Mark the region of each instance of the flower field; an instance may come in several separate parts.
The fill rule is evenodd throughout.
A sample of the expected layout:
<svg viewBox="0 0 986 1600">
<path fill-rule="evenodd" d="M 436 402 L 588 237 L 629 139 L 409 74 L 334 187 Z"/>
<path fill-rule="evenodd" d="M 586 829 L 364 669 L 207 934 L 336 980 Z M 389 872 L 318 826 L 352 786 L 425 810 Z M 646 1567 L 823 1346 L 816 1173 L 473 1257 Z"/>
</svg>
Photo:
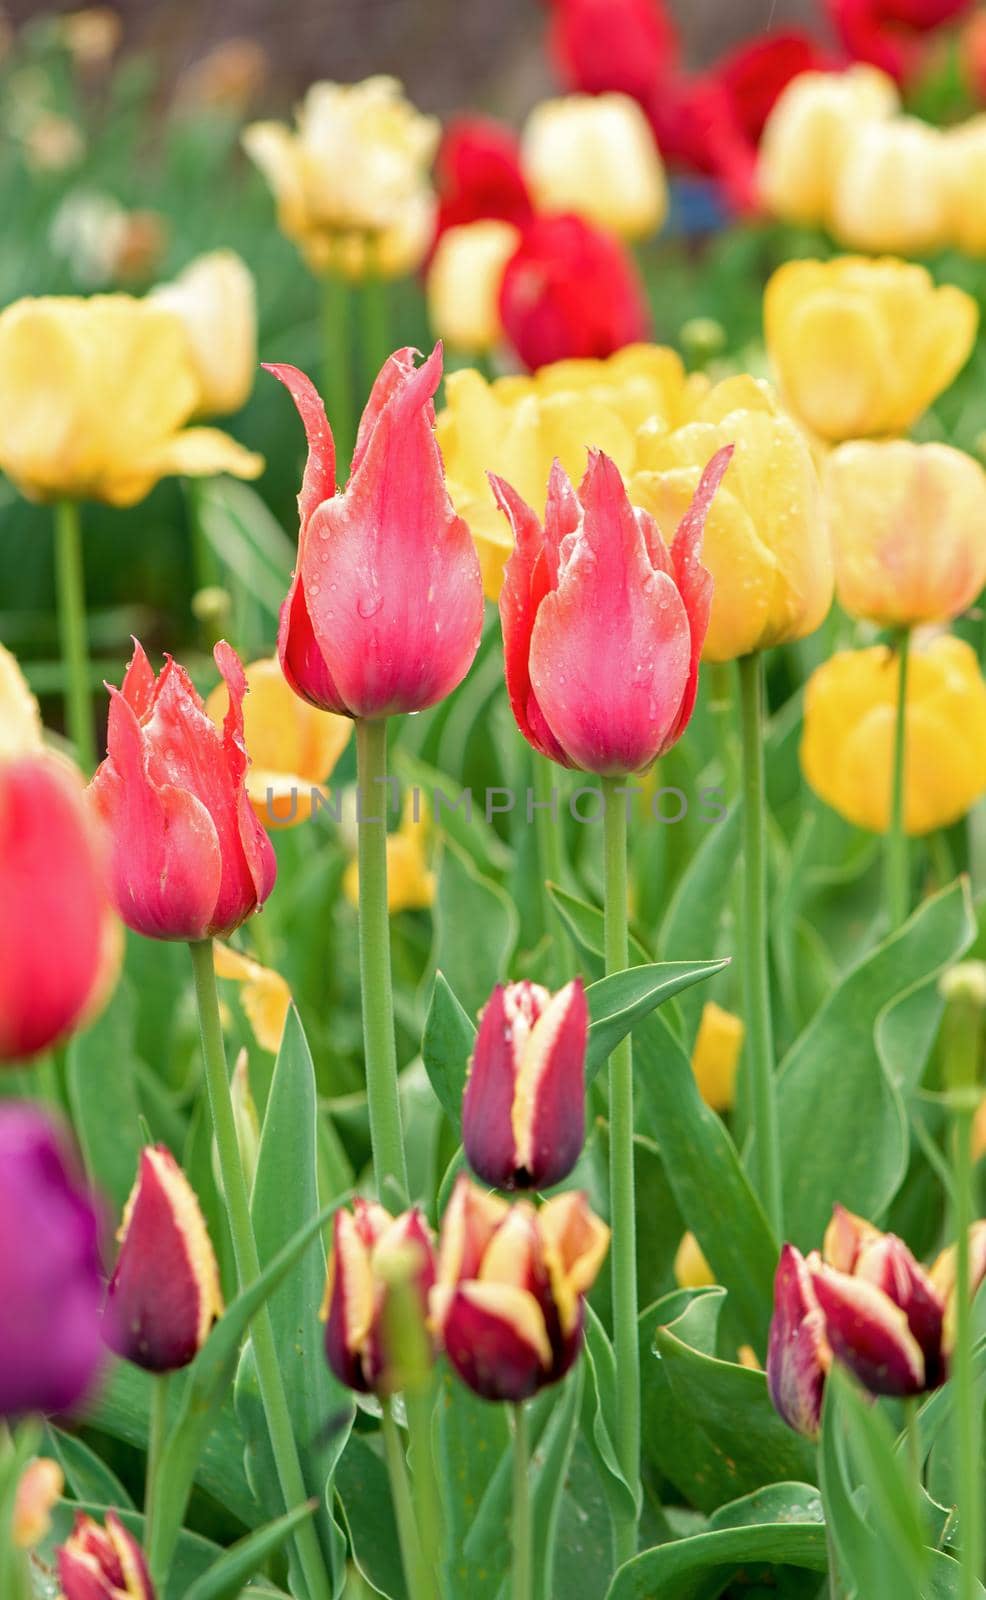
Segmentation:
<svg viewBox="0 0 986 1600">
<path fill-rule="evenodd" d="M 697 59 L 687 7 L 664 0 L 548 0 L 525 34 L 527 115 L 432 114 L 409 71 L 348 82 L 318 68 L 294 96 L 257 38 L 230 36 L 174 73 L 103 6 L 0 27 L 0 511 L 0 1600 L 986 1600 L 986 1183 L 986 13 L 964 0 L 820 0 Z"/>
</svg>

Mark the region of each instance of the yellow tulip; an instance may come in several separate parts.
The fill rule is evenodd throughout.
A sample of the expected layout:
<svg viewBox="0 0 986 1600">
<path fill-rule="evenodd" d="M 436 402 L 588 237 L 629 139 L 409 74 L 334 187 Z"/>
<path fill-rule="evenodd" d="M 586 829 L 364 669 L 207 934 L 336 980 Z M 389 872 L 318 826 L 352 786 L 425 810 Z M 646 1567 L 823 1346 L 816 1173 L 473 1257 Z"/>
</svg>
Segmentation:
<svg viewBox="0 0 986 1600">
<path fill-rule="evenodd" d="M 704 1007 L 692 1054 L 691 1065 L 702 1098 L 712 1109 L 720 1112 L 729 1110 L 735 1105 L 735 1085 L 745 1029 L 741 1018 L 710 1001 Z"/>
<path fill-rule="evenodd" d="M 62 1468 L 50 1458 L 39 1457 L 31 1460 L 24 1469 L 17 1484 L 12 1516 L 11 1535 L 13 1545 L 20 1550 L 30 1550 L 41 1543 L 51 1528 L 52 1512 L 63 1496 L 65 1487 Z"/>
<path fill-rule="evenodd" d="M 715 1284 L 715 1276 L 694 1235 L 687 1231 L 682 1238 L 675 1256 L 673 1267 L 674 1275 L 679 1288 L 696 1289 Z"/>
<path fill-rule="evenodd" d="M 428 909 L 434 904 L 436 885 L 435 874 L 429 869 L 427 848 L 431 830 L 423 812 L 416 819 L 412 797 L 408 794 L 399 830 L 388 834 L 386 842 L 388 911 L 392 914 L 407 910 Z M 351 905 L 358 908 L 359 886 L 358 862 L 355 858 L 349 863 L 343 878 L 343 892 Z"/>
<path fill-rule="evenodd" d="M 39 707 L 13 654 L 0 643 L 0 761 L 40 751 L 43 747 L 42 725 Z"/>
<path fill-rule="evenodd" d="M 836 178 L 831 203 L 831 228 L 836 238 L 852 249 L 871 252 L 893 252 L 904 256 L 921 255 L 944 248 L 949 236 L 949 199 L 946 181 L 946 144 L 942 132 L 917 118 L 897 117 L 858 128 Z"/>
<path fill-rule="evenodd" d="M 428 308 L 433 331 L 452 350 L 481 354 L 489 351 L 500 341 L 502 330 L 499 311 L 499 294 L 505 266 L 516 249 L 520 236 L 519 231 L 509 223 L 494 219 L 484 219 L 448 229 L 439 240 L 427 276 Z"/>
<path fill-rule="evenodd" d="M 903 626 L 951 620 L 972 604 L 986 584 L 986 473 L 977 461 L 955 449 L 938 443 L 918 444 L 903 441 L 853 442 L 838 447 L 824 464 L 823 483 L 834 547 L 837 597 L 847 613 L 887 626 Z"/>
<path fill-rule="evenodd" d="M 522 135 L 521 158 L 524 173 L 538 207 L 544 211 L 573 212 L 627 239 L 640 239 L 656 232 L 664 222 L 668 207 L 667 187 L 661 157 L 645 115 L 637 103 L 624 94 L 610 93 L 598 95 L 573 95 L 540 103 L 530 114 Z"/>
<path fill-rule="evenodd" d="M 899 107 L 899 96 L 891 78 L 871 67 L 858 65 L 843 73 L 808 72 L 796 76 L 781 93 L 765 125 L 760 147 L 758 175 L 759 192 L 765 207 L 782 219 L 809 225 L 827 225 L 834 189 L 850 149 L 861 126 L 890 118 Z"/>
<path fill-rule="evenodd" d="M 703 561 L 714 577 L 712 610 L 703 659 L 722 662 L 812 633 L 827 616 L 833 593 L 832 557 L 817 475 L 809 444 L 794 422 L 780 412 L 770 390 L 748 378 L 735 378 L 715 388 L 697 408 L 697 419 L 671 431 L 647 424 L 638 435 L 637 470 L 628 482 L 631 502 L 653 514 L 662 530 L 672 531 L 684 515 L 708 461 L 723 445 L 734 444 L 734 455 L 708 516 L 703 543 Z"/>
<path fill-rule="evenodd" d="M 248 693 L 243 705 L 244 739 L 251 761 L 246 778 L 247 795 L 255 812 L 266 827 L 288 827 L 309 819 L 313 806 L 313 791 L 321 790 L 344 750 L 354 728 L 351 719 L 319 710 L 299 698 L 288 686 L 276 657 L 257 660 L 245 667 Z M 218 727 L 222 725 L 228 705 L 226 684 L 220 682 L 207 698 L 206 711 Z"/>
<path fill-rule="evenodd" d="M 219 416 L 239 411 L 251 394 L 257 366 L 257 328 L 256 291 L 253 277 L 243 260 L 232 250 L 218 250 L 195 259 L 173 282 L 156 287 L 149 298 L 156 304 L 175 314 L 183 326 L 200 384 L 200 399 L 195 413 L 200 416 Z"/>
<path fill-rule="evenodd" d="M 241 983 L 241 1004 L 260 1047 L 276 1055 L 279 1048 L 291 1002 L 291 992 L 286 980 L 279 974 L 224 943 L 216 941 L 214 945 L 214 965 L 217 978 Z"/>
<path fill-rule="evenodd" d="M 0 313 L 0 467 L 29 499 L 90 498 L 125 507 L 141 500 L 161 477 L 176 474 L 197 476 L 228 472 L 247 479 L 259 475 L 264 462 L 216 428 L 183 428 L 199 404 L 199 383 L 182 329 L 173 315 L 149 303 L 119 294 L 83 299 L 55 297 L 19 300 Z"/>
<path fill-rule="evenodd" d="M 441 133 L 436 119 L 421 115 L 405 98 L 399 81 L 378 75 L 352 86 L 323 82 L 311 86 L 298 112 L 295 130 L 276 122 L 255 123 L 245 130 L 243 144 L 268 181 L 275 195 L 282 232 L 301 246 L 315 271 L 337 270 L 355 278 L 369 271 L 393 276 L 418 264 L 428 246 L 432 199 L 427 175 Z"/>
<path fill-rule="evenodd" d="M 767 346 L 786 404 L 811 432 L 830 442 L 905 432 L 952 381 L 967 360 L 976 338 L 978 310 L 972 297 L 952 285 L 936 287 L 924 267 L 890 258 L 875 260 L 848 256 L 826 261 L 790 261 L 773 273 L 765 292 L 764 317 Z"/>
<path fill-rule="evenodd" d="M 814 672 L 806 687 L 801 757 L 803 775 L 818 796 L 851 823 L 883 834 L 889 826 L 898 672 L 896 656 L 883 645 L 859 651 L 838 653 Z M 966 643 L 950 636 L 939 636 L 924 649 L 912 649 L 907 685 L 904 817 L 907 834 L 920 835 L 947 826 L 964 816 L 986 790 L 986 689 L 975 652 Z"/>
<path fill-rule="evenodd" d="M 986 188 L 986 114 L 981 114 L 945 132 L 945 163 L 950 215 L 950 230 L 953 242 L 962 252 L 977 257 L 986 256 L 986 208 L 981 201 Z"/>
</svg>

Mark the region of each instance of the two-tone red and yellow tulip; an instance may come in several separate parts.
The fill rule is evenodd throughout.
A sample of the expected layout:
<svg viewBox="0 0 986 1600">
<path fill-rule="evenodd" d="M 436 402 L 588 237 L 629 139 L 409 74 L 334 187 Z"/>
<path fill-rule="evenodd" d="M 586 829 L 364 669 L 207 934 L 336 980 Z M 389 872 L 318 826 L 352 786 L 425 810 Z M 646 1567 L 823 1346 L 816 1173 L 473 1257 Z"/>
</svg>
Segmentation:
<svg viewBox="0 0 986 1600">
<path fill-rule="evenodd" d="M 530 981 L 496 986 L 483 1012 L 463 1097 L 462 1133 L 467 1162 L 479 1178 L 499 1189 L 547 1189 L 561 1182 L 574 1169 L 584 1142 L 585 1059 L 588 1027 L 588 1011 L 581 979 L 575 979 L 555 994 Z"/>
<path fill-rule="evenodd" d="M 155 1600 L 155 1590 L 144 1553 L 139 1543 L 123 1524 L 115 1512 L 109 1511 L 106 1516 L 104 1528 L 88 1515 L 78 1513 L 71 1536 L 57 1551 L 57 1569 L 63 1600 Z"/>
<path fill-rule="evenodd" d="M 165 1146 L 158 1145 L 142 1150 L 137 1178 L 126 1206 L 119 1235 L 120 1249 L 108 1290 L 104 1324 L 106 1341 L 117 1354 L 149 1372 L 173 1372 L 191 1363 L 223 1309 L 217 1262 L 196 1195 L 183 1171 Z"/>
<path fill-rule="evenodd" d="M 585 1296 L 594 1281 L 608 1249 L 609 1229 L 592 1213 L 582 1192 L 567 1192 L 548 1201 L 538 1211 L 528 1201 L 510 1203 L 475 1186 L 464 1174 L 459 1178 L 442 1221 L 436 1284 L 431 1297 L 432 1320 L 452 1367 L 474 1392 L 486 1399 L 519 1402 L 560 1379 L 569 1370 L 581 1347 Z"/>
<path fill-rule="evenodd" d="M 403 1385 L 399 1352 L 392 1347 L 392 1332 L 388 1324 L 388 1303 L 396 1280 L 409 1287 L 420 1306 L 423 1328 L 427 1317 L 429 1296 L 435 1280 L 435 1258 L 430 1232 L 420 1212 L 414 1207 L 395 1218 L 378 1203 L 356 1198 L 352 1212 L 342 1209 L 335 1213 L 322 1315 L 326 1325 L 325 1347 L 328 1364 L 339 1381 L 358 1391 L 386 1395 Z"/>
<path fill-rule="evenodd" d="M 712 597 L 712 579 L 699 557 L 705 520 L 732 453 L 727 446 L 711 459 L 669 548 L 651 514 L 633 509 L 617 466 L 605 455 L 594 450 L 578 492 L 557 464 L 550 477 L 544 524 L 508 483 L 494 477 L 493 487 L 516 543 L 507 563 L 500 600 L 508 694 L 519 729 L 534 749 L 560 764 L 607 776 L 644 771 L 681 736 L 692 714 Z"/>
<path fill-rule="evenodd" d="M 273 886 L 277 869 L 272 845 L 251 808 L 244 781 L 249 763 L 243 740 L 243 700 L 247 686 L 242 664 L 228 644 L 220 642 L 213 653 L 228 690 L 229 705 L 221 732 L 210 719 L 187 671 L 170 657 L 157 677 L 138 643 L 120 690 L 111 687 L 107 756 L 91 781 L 90 792 L 111 833 L 111 888 L 119 912 L 130 928 L 152 938 L 195 941 L 227 936 L 264 903 Z"/>
<path fill-rule="evenodd" d="M 361 421 L 348 486 L 336 494 L 334 444 L 322 402 L 310 381 L 295 368 L 281 365 L 268 368 L 288 387 L 304 423 L 310 452 L 299 499 L 301 523 L 297 568 L 281 614 L 278 647 L 283 674 L 298 694 L 320 708 L 359 719 L 423 710 L 447 696 L 466 675 L 479 645 L 484 602 L 478 558 L 466 524 L 451 506 L 435 435 L 433 397 L 443 372 L 440 346 L 419 368 L 409 348 L 390 356 L 375 383 Z"/>
</svg>

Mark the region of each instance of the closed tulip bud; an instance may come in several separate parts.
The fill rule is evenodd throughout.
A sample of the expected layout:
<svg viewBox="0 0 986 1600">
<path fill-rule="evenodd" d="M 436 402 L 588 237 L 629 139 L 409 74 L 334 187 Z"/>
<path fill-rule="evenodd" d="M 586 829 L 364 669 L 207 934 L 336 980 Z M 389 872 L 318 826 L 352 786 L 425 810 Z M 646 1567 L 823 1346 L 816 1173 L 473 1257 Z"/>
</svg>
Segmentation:
<svg viewBox="0 0 986 1600">
<path fill-rule="evenodd" d="M 532 202 L 520 163 L 519 139 L 511 127 L 493 118 L 484 116 L 461 116 L 451 120 L 444 128 L 436 162 L 439 203 L 436 231 L 439 238 L 448 229 L 486 219 L 497 219 L 522 227 L 532 218 Z"/>
<path fill-rule="evenodd" d="M 949 205 L 946 178 L 946 145 L 943 133 L 914 117 L 897 117 L 866 125 L 858 131 L 849 148 L 836 179 L 831 204 L 831 228 L 836 237 L 849 248 L 870 252 L 891 252 L 906 256 L 925 254 L 943 248 L 949 237 Z"/>
<path fill-rule="evenodd" d="M 424 1323 L 428 1313 L 428 1298 L 435 1280 L 435 1260 L 430 1232 L 418 1209 L 411 1209 L 394 1219 L 380 1204 L 357 1199 L 352 1212 L 341 1209 L 335 1213 L 322 1318 L 326 1324 L 326 1354 L 329 1365 L 340 1382 L 358 1391 L 385 1395 L 403 1386 L 400 1353 L 388 1313 L 388 1298 L 397 1279 L 410 1287 Z"/>
<path fill-rule="evenodd" d="M 125 507 L 142 500 L 162 476 L 211 476 L 224 471 L 245 479 L 258 476 L 264 461 L 216 429 L 183 427 L 199 408 L 200 384 L 185 333 L 175 317 L 158 306 L 122 294 L 81 299 L 50 297 L 20 300 L 0 313 L 0 467 L 28 498 L 49 501 L 65 498 L 98 500 Z"/>
<path fill-rule="evenodd" d="M 556 68 L 566 85 L 592 95 L 615 89 L 645 103 L 674 61 L 677 45 L 674 27 L 663 0 L 552 0 L 553 12 L 550 28 L 550 48 Z"/>
<path fill-rule="evenodd" d="M 838 257 L 828 261 L 790 261 L 778 269 L 768 282 L 763 303 L 766 343 L 785 401 L 800 421 L 815 434 L 830 442 L 905 432 L 953 381 L 971 353 L 979 320 L 975 300 L 952 285 L 936 286 L 924 267 L 897 260 Z"/>
<path fill-rule="evenodd" d="M 698 664 L 710 613 L 712 581 L 699 556 L 705 519 L 731 456 L 727 447 L 709 463 L 669 549 L 651 515 L 633 509 L 615 463 L 594 450 L 578 493 L 559 466 L 552 469 L 544 527 L 530 508 L 504 480 L 492 480 L 515 540 L 500 599 L 508 692 L 518 727 L 534 748 L 557 763 L 601 774 L 626 774 L 644 770 L 679 738 L 691 717 L 697 688 Z"/>
<path fill-rule="evenodd" d="M 836 183 L 861 127 L 887 120 L 899 110 L 899 97 L 892 79 L 871 67 L 857 65 L 842 73 L 810 71 L 796 76 L 780 94 L 766 122 L 760 146 L 757 180 L 762 205 L 784 220 L 810 225 L 827 224 Z"/>
<path fill-rule="evenodd" d="M 958 249 L 971 256 L 980 258 L 986 255 L 986 213 L 981 203 L 981 196 L 986 185 L 986 114 L 980 114 L 944 132 L 946 181 L 948 191 L 950 235 Z M 986 59 L 986 13 L 980 13 L 979 17 L 984 45 L 984 59 Z"/>
<path fill-rule="evenodd" d="M 89 788 L 111 834 L 113 894 L 120 913 L 130 928 L 149 937 L 195 941 L 229 934 L 264 903 L 274 884 L 276 865 L 272 846 L 250 807 L 244 781 L 249 762 L 243 742 L 243 700 L 247 687 L 242 665 L 229 645 L 221 641 L 213 652 L 229 693 L 229 707 L 221 732 L 213 725 L 186 670 L 170 658 L 157 678 L 137 642 L 121 690 L 111 688 L 107 754 Z"/>
<path fill-rule="evenodd" d="M 194 1359 L 223 1309 L 217 1262 L 197 1199 L 185 1175 L 166 1147 L 159 1145 L 142 1150 L 137 1179 L 126 1205 L 119 1235 L 120 1250 L 107 1293 L 105 1332 L 107 1343 L 118 1355 L 152 1373 L 172 1372 L 186 1366 Z"/>
<path fill-rule="evenodd" d="M 901 441 L 848 443 L 835 450 L 825 462 L 823 481 L 835 556 L 837 596 L 848 614 L 891 627 L 950 621 L 973 604 L 986 582 L 986 472 L 973 458 L 944 444 Z"/>
<path fill-rule="evenodd" d="M 321 401 L 309 380 L 292 366 L 269 369 L 289 388 L 305 425 L 310 452 L 299 499 L 301 522 L 298 563 L 281 615 L 278 646 L 282 669 L 293 690 L 314 705 L 349 716 L 373 718 L 425 709 L 451 693 L 468 671 L 477 650 L 482 627 L 483 599 L 478 559 L 466 523 L 455 514 L 446 487 L 441 456 L 435 439 L 433 397 L 443 371 L 440 347 L 417 369 L 410 349 L 395 352 L 378 376 L 361 421 L 349 484 L 336 495 L 333 440 Z"/>
<path fill-rule="evenodd" d="M 522 235 L 512 224 L 494 219 L 483 219 L 449 228 L 441 234 L 428 270 L 427 289 L 429 315 L 433 331 L 451 350 L 474 354 L 488 353 L 503 337 L 499 309 L 500 288 L 506 264 L 516 249 Z"/>
<path fill-rule="evenodd" d="M 627 239 L 639 239 L 656 232 L 664 222 L 668 206 L 667 187 L 660 155 L 643 111 L 635 101 L 620 93 L 577 95 L 541 103 L 530 113 L 522 138 L 522 165 L 538 208 L 548 212 L 572 212 Z"/>
<path fill-rule="evenodd" d="M 590 1211 L 584 1195 L 574 1191 L 557 1196 L 537 1210 L 525 1200 L 511 1204 L 480 1190 L 464 1175 L 459 1178 L 442 1221 L 436 1285 L 431 1300 L 433 1320 L 451 1364 L 467 1384 L 482 1398 L 521 1401 L 567 1373 L 581 1347 L 585 1296 L 593 1283 L 608 1249 L 609 1229 Z"/>
<path fill-rule="evenodd" d="M 889 826 L 898 671 L 895 657 L 885 646 L 836 654 L 813 673 L 806 687 L 800 759 L 806 780 L 818 796 L 852 824 L 883 834 Z M 963 641 L 941 635 L 924 648 L 912 651 L 907 684 L 904 792 L 904 824 L 909 835 L 920 835 L 947 826 L 964 816 L 986 789 L 986 689 L 975 652 Z"/>
<path fill-rule="evenodd" d="M 463 1097 L 462 1130 L 465 1155 L 474 1173 L 494 1187 L 504 1189 L 547 1189 L 559 1183 L 574 1169 L 584 1142 L 585 1060 L 589 1017 L 581 979 L 575 979 L 553 996 L 541 986 L 527 981 L 496 986 L 483 1012 Z"/>
<path fill-rule="evenodd" d="M 709 1001 L 704 1007 L 692 1054 L 691 1065 L 702 1099 L 714 1110 L 721 1112 L 731 1110 L 735 1103 L 736 1080 L 745 1031 L 743 1019 Z"/>
<path fill-rule="evenodd" d="M 106 1356 L 101 1337 L 103 1278 L 99 1253 L 100 1218 L 58 1130 L 35 1106 L 6 1102 L 0 1109 L 0 1216 L 8 1219 L 0 1261 L 0 1303 L 17 1311 L 0 1322 L 0 1417 L 16 1417 L 33 1412 L 63 1412 L 74 1408 L 90 1391 Z"/>
<path fill-rule="evenodd" d="M 232 250 L 219 250 L 195 259 L 173 282 L 156 288 L 148 298 L 155 304 L 174 314 L 183 328 L 199 381 L 200 397 L 195 413 L 206 418 L 238 412 L 252 393 L 257 363 L 257 330 L 256 291 L 253 276 L 242 259 Z"/>
<path fill-rule="evenodd" d="M 702 559 L 713 579 L 712 608 L 703 653 L 705 660 L 725 661 L 811 634 L 830 611 L 833 589 L 832 555 L 817 473 L 808 443 L 798 427 L 781 413 L 769 389 L 747 378 L 734 378 L 717 385 L 696 407 L 693 420 L 676 430 L 649 423 L 638 434 L 637 470 L 628 482 L 631 502 L 651 513 L 663 527 L 683 518 L 708 460 L 729 444 L 734 452 L 728 475 L 710 507 L 705 525 Z"/>
<path fill-rule="evenodd" d="M 825 1331 L 825 1320 L 814 1293 L 811 1264 L 819 1259 L 816 1255 L 806 1260 L 793 1245 L 785 1244 L 782 1249 L 774 1284 L 774 1309 L 770 1327 L 766 1370 L 768 1389 L 773 1405 L 783 1420 L 792 1428 L 810 1438 L 819 1434 L 825 1381 L 831 1365 L 832 1354 Z"/>
<path fill-rule="evenodd" d="M 77 1514 L 73 1531 L 66 1543 L 57 1550 L 57 1569 L 63 1600 L 157 1600 L 144 1554 L 138 1542 L 111 1510 L 106 1516 L 104 1528 L 83 1513 Z"/>
</svg>

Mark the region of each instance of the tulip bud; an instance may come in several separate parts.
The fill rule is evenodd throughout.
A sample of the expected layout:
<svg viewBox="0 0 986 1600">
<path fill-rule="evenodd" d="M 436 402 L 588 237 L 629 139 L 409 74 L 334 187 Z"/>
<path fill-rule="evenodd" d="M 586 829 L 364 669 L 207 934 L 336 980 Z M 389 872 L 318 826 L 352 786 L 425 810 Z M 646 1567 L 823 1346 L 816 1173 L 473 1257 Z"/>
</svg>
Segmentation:
<svg viewBox="0 0 986 1600">
<path fill-rule="evenodd" d="M 428 308 L 433 332 L 452 350 L 474 355 L 488 353 L 501 341 L 502 331 L 499 310 L 500 289 L 505 265 L 517 248 L 521 235 L 512 224 L 494 219 L 483 219 L 449 228 L 440 235 L 427 275 Z"/>
<path fill-rule="evenodd" d="M 826 1335 L 824 1318 L 814 1292 L 811 1268 L 811 1258 L 807 1261 L 793 1245 L 784 1244 L 774 1282 L 774 1308 L 769 1335 L 766 1371 L 770 1397 L 777 1412 L 789 1426 L 810 1438 L 816 1438 L 820 1428 L 823 1391 L 832 1356 Z"/>
<path fill-rule="evenodd" d="M 495 988 L 483 1012 L 463 1097 L 462 1130 L 466 1158 L 476 1175 L 500 1189 L 549 1189 L 569 1175 L 579 1158 L 584 1140 L 585 1059 L 589 1015 L 581 979 L 575 979 L 552 997 L 544 987 L 525 981 Z"/>
<path fill-rule="evenodd" d="M 57 1550 L 57 1569 L 63 1600 L 155 1600 L 155 1591 L 144 1554 L 137 1540 L 124 1526 L 115 1512 L 109 1511 L 103 1528 L 91 1518 L 79 1512 L 70 1539 Z"/>
<path fill-rule="evenodd" d="M 399 1349 L 393 1348 L 394 1338 L 387 1307 L 397 1277 L 402 1289 L 409 1284 L 421 1312 L 422 1324 L 427 1316 L 428 1298 L 435 1279 L 434 1255 L 430 1233 L 418 1209 L 411 1209 L 394 1219 L 380 1204 L 357 1198 L 352 1212 L 341 1209 L 335 1213 L 322 1317 L 326 1324 L 326 1354 L 329 1365 L 339 1381 L 358 1391 L 385 1395 L 404 1385 Z M 405 1307 L 410 1295 L 401 1292 L 401 1306 Z"/>
<path fill-rule="evenodd" d="M 257 363 L 256 292 L 253 276 L 241 258 L 232 250 L 218 250 L 197 258 L 171 283 L 157 286 L 148 297 L 150 301 L 174 314 L 184 330 L 201 390 L 196 415 L 204 417 L 222 416 L 240 410 L 252 392 Z"/>
<path fill-rule="evenodd" d="M 949 220 L 945 135 L 916 118 L 900 116 L 869 124 L 858 130 L 847 152 L 834 186 L 831 204 L 831 226 L 836 237 L 850 248 L 873 253 L 887 252 L 907 256 L 926 254 L 941 249 L 948 242 Z"/>
<path fill-rule="evenodd" d="M 662 160 L 641 106 L 624 94 L 610 93 L 601 95 L 575 95 L 541 103 L 530 113 L 522 138 L 522 165 L 538 209 L 545 212 L 571 212 L 622 237 L 638 240 L 658 231 L 665 219 L 669 202 Z"/>
<path fill-rule="evenodd" d="M 712 1109 L 721 1112 L 731 1110 L 734 1104 L 736 1079 L 745 1033 L 743 1019 L 708 1001 L 704 1007 L 691 1058 L 692 1069 L 702 1098 Z"/>
<path fill-rule="evenodd" d="M 314 705 L 352 717 L 378 717 L 424 709 L 450 694 L 469 670 L 482 630 L 483 600 L 478 558 L 465 522 L 455 514 L 447 492 L 441 456 L 434 435 L 433 397 L 442 373 L 441 348 L 437 347 L 425 363 L 415 369 L 412 351 L 400 350 L 387 361 L 377 379 L 361 420 L 349 483 L 343 493 L 335 494 L 334 447 L 321 400 L 307 378 L 291 366 L 269 368 L 290 389 L 308 435 L 309 455 L 299 500 L 301 523 L 297 568 L 281 613 L 278 648 L 283 673 L 294 691 Z"/>
<path fill-rule="evenodd" d="M 104 1332 L 108 1344 L 117 1354 L 150 1372 L 170 1372 L 188 1365 L 199 1351 L 223 1308 L 217 1263 L 197 1199 L 183 1172 L 164 1145 L 143 1149 L 137 1179 L 126 1206 L 119 1235 L 120 1251 L 107 1294 Z"/>
<path fill-rule="evenodd" d="M 581 1346 L 585 1296 L 594 1281 L 608 1247 L 609 1229 L 592 1214 L 582 1193 L 569 1192 L 550 1200 L 538 1211 L 525 1200 L 511 1205 L 478 1189 L 463 1175 L 458 1180 L 442 1222 L 436 1285 L 431 1296 L 432 1318 L 451 1365 L 474 1392 L 486 1399 L 522 1401 L 568 1372 Z"/>
<path fill-rule="evenodd" d="M 213 652 L 228 689 L 229 707 L 221 733 L 211 722 L 186 670 L 169 657 L 158 678 L 137 642 L 121 690 L 111 688 L 107 757 L 93 777 L 89 790 L 111 833 L 113 893 L 126 924 L 147 937 L 196 941 L 231 933 L 266 900 L 276 877 L 273 847 L 249 807 L 244 782 L 249 762 L 243 742 L 243 699 L 248 687 L 240 660 L 224 641 Z"/>
<path fill-rule="evenodd" d="M 944 1304 L 926 1273 L 921 1269 L 904 1243 L 893 1235 L 881 1235 L 862 1248 L 851 1273 L 842 1272 L 820 1262 L 808 1264 L 812 1288 L 825 1321 L 826 1336 L 833 1353 L 873 1395 L 914 1396 L 938 1385 L 944 1378 L 942 1339 Z"/>
<path fill-rule="evenodd" d="M 759 153 L 758 186 L 763 205 L 775 215 L 789 221 L 812 225 L 827 224 L 836 183 L 860 128 L 890 118 L 899 108 L 899 97 L 891 78 L 869 66 L 853 65 L 845 73 L 807 72 L 796 77 L 780 94 L 764 128 Z"/>
<path fill-rule="evenodd" d="M 0 1305 L 17 1310 L 0 1322 L 0 1417 L 15 1417 L 32 1412 L 62 1412 L 73 1408 L 90 1391 L 105 1356 L 99 1329 L 103 1278 L 99 1254 L 100 1223 L 92 1201 L 54 1125 L 35 1107 L 7 1102 L 0 1107 L 0 1216 L 17 1222 L 6 1227 L 0 1259 Z"/>
<path fill-rule="evenodd" d="M 11 1532 L 14 1545 L 21 1550 L 31 1550 L 44 1539 L 51 1527 L 51 1513 L 62 1496 L 64 1489 L 64 1475 L 60 1466 L 53 1459 L 41 1457 L 31 1461 L 24 1470 L 17 1485 Z"/>
<path fill-rule="evenodd" d="M 959 250 L 968 255 L 979 258 L 986 256 L 986 220 L 979 200 L 986 182 L 986 115 L 981 114 L 945 131 L 945 176 L 950 208 L 950 228 L 952 239 Z M 979 13 L 981 38 L 986 47 L 986 13 Z"/>
<path fill-rule="evenodd" d="M 467 115 L 451 119 L 445 126 L 436 160 L 436 174 L 439 192 L 439 209 L 435 236 L 440 239 L 446 230 L 484 220 L 500 220 L 522 228 L 534 215 L 531 199 L 520 165 L 519 139 L 510 126 L 491 117 Z"/>
<path fill-rule="evenodd" d="M 667 75 L 677 53 L 677 38 L 666 7 L 652 0 L 554 0 L 550 30 L 550 47 L 556 69 L 566 85 L 592 95 L 616 89 L 645 104 Z"/>
</svg>

